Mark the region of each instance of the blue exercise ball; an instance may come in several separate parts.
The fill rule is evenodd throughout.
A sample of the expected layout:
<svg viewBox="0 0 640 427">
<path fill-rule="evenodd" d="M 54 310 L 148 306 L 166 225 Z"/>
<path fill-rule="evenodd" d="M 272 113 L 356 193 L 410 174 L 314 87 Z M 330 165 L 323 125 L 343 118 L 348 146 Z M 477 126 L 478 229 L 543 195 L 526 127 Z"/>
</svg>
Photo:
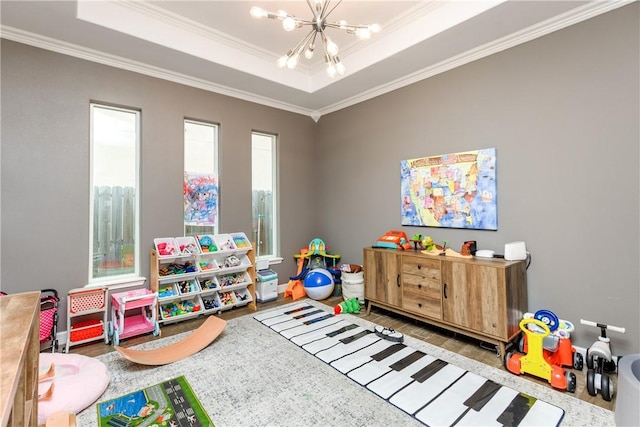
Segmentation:
<svg viewBox="0 0 640 427">
<path fill-rule="evenodd" d="M 334 282 L 333 277 L 329 271 L 321 268 L 317 268 L 308 272 L 304 280 L 304 286 L 307 296 L 315 300 L 322 300 L 327 298 L 332 294 L 334 287 Z"/>
</svg>

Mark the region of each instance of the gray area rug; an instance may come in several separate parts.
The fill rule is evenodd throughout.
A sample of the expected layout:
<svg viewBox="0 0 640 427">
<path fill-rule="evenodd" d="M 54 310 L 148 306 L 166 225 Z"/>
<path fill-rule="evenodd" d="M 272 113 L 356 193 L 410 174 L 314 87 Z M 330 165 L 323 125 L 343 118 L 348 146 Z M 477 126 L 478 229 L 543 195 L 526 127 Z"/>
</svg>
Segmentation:
<svg viewBox="0 0 640 427">
<path fill-rule="evenodd" d="M 182 375 L 186 377 L 206 410 L 217 427 L 260 426 L 422 426 L 420 422 L 350 379 L 326 363 L 313 356 L 254 319 L 251 314 L 240 318 L 230 320 L 225 330 L 213 343 L 196 355 L 165 366 L 154 367 L 139 365 L 122 358 L 116 351 L 99 357 L 107 366 L 111 377 L 110 385 L 97 402 L 101 402 Z M 405 336 L 405 344 L 473 373 L 562 408 L 565 412 L 561 426 L 615 426 L 613 412 L 589 404 L 570 395 L 532 382 L 503 370 L 499 370 L 413 338 Z M 79 426 L 98 425 L 96 407 L 95 403 L 77 416 Z M 189 332 L 136 346 L 137 349 L 155 349 L 182 340 Z M 347 320 L 361 326 L 372 329 L 374 324 L 352 315 L 340 315 Z M 330 307 L 314 300 L 304 300 L 309 304 L 331 311 Z"/>
</svg>

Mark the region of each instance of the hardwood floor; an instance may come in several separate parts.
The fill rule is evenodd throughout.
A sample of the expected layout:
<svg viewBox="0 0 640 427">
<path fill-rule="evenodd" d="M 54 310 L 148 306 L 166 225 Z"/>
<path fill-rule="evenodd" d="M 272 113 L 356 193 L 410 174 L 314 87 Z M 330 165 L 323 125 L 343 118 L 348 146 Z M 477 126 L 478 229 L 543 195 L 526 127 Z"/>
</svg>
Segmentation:
<svg viewBox="0 0 640 427">
<path fill-rule="evenodd" d="M 377 324 L 392 328 L 404 334 L 430 343 L 478 361 L 498 369 L 504 369 L 502 357 L 498 357 L 494 345 L 485 343 L 393 313 L 374 307 L 369 316 L 364 315 L 366 310 L 362 310 L 360 317 Z M 124 347 L 129 347 L 145 342 L 193 330 L 200 326 L 206 319 L 205 315 L 198 318 L 161 326 L 161 337 L 146 335 L 128 338 L 119 344 Z M 588 402 L 603 408 L 611 410 L 615 408 L 615 393 L 611 402 L 604 401 L 599 393 L 595 396 L 589 395 L 586 386 L 586 365 L 582 371 L 570 370 L 576 374 L 577 386 L 574 397 Z M 94 357 L 113 351 L 113 346 L 107 345 L 101 340 L 93 343 L 72 347 L 69 352 Z M 253 313 L 248 307 L 241 307 L 220 313 L 220 317 L 228 320 Z M 291 299 L 284 299 L 282 293 L 277 300 L 258 304 L 258 312 L 293 302 Z M 332 297 L 321 302 L 332 307 L 343 300 L 339 297 Z M 548 384 L 544 380 L 534 377 L 526 376 L 527 379 L 542 384 Z M 612 379 L 616 385 L 617 377 L 613 374 Z"/>
</svg>

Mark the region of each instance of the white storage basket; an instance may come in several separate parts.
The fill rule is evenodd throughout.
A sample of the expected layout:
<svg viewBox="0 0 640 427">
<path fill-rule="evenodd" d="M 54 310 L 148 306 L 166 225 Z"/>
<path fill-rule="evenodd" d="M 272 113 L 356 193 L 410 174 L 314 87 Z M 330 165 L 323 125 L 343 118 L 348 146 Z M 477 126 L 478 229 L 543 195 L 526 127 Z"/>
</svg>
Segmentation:
<svg viewBox="0 0 640 427">
<path fill-rule="evenodd" d="M 356 297 L 360 303 L 364 303 L 364 273 L 365 272 L 361 271 L 356 273 L 342 272 L 341 276 L 342 284 L 342 295 L 345 300 Z"/>
</svg>

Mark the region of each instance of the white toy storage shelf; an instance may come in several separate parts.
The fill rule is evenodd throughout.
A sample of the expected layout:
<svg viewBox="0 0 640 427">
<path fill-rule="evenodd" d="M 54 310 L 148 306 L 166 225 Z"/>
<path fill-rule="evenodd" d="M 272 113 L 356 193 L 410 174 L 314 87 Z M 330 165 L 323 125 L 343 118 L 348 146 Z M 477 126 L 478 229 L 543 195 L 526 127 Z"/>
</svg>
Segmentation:
<svg viewBox="0 0 640 427">
<path fill-rule="evenodd" d="M 205 235 L 172 238 L 154 238 L 155 249 L 151 250 L 150 267 L 150 289 L 158 293 L 159 323 L 170 323 L 196 317 L 202 314 L 206 315 L 218 313 L 236 307 L 248 305 L 252 310 L 256 310 L 255 295 L 255 259 L 252 245 L 244 233 Z"/>
</svg>

